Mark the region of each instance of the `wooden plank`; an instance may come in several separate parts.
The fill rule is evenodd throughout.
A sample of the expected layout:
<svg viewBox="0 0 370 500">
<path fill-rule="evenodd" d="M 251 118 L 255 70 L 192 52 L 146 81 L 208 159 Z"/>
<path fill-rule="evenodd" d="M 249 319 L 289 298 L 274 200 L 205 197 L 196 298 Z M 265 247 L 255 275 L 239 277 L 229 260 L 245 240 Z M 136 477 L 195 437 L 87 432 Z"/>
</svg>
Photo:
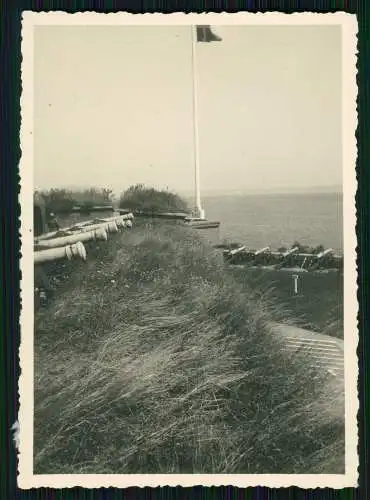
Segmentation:
<svg viewBox="0 0 370 500">
<path fill-rule="evenodd" d="M 219 227 L 220 226 L 220 222 L 214 221 L 206 221 L 202 222 L 190 223 L 189 226 L 193 228 L 198 230 L 207 229 L 214 229 Z"/>
</svg>

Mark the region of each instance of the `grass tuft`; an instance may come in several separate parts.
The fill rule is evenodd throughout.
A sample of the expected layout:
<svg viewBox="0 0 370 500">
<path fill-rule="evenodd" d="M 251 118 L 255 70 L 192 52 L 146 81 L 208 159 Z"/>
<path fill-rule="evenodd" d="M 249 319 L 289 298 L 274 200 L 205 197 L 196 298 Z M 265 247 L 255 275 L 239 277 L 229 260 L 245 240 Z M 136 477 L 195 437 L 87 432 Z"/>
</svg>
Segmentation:
<svg viewBox="0 0 370 500">
<path fill-rule="evenodd" d="M 344 473 L 344 408 L 342 388 L 328 387 L 326 378 L 310 368 L 305 358 L 291 358 L 284 353 L 280 343 L 267 326 L 274 313 L 268 294 L 239 283 L 225 270 L 221 256 L 210 248 L 189 229 L 175 223 L 142 225 L 98 248 L 91 246 L 88 260 L 84 265 L 73 263 L 67 270 L 70 278 L 59 285 L 58 293 L 47 308 L 38 312 L 35 321 L 35 408 L 34 465 L 36 474 L 96 473 Z"/>
</svg>

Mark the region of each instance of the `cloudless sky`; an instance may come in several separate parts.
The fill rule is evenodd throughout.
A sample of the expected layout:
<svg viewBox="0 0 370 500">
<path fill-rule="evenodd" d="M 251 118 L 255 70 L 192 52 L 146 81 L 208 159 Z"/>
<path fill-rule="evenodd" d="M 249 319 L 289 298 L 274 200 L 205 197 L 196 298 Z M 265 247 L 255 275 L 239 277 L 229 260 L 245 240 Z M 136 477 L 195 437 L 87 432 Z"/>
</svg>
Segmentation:
<svg viewBox="0 0 370 500">
<path fill-rule="evenodd" d="M 194 157 L 190 26 L 37 26 L 35 30 L 34 53 L 34 155 L 35 188 L 109 186 L 119 193 L 134 182 L 185 192 L 194 189 Z M 275 190 L 342 184 L 341 131 L 341 32 L 338 26 L 214 26 L 213 31 L 222 37 L 221 43 L 197 44 L 197 63 L 201 175 L 201 185 L 204 192 Z"/>
</svg>

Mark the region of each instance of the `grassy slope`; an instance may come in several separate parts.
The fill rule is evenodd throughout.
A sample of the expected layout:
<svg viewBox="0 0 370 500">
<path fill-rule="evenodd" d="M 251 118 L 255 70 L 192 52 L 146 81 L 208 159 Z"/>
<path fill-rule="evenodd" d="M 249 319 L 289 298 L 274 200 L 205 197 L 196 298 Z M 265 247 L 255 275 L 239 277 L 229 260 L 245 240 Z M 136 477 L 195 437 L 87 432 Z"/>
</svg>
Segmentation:
<svg viewBox="0 0 370 500">
<path fill-rule="evenodd" d="M 299 280 L 299 295 L 294 295 L 293 290 L 293 281 L 292 276 L 295 272 L 265 270 L 261 269 L 235 268 L 231 267 L 230 271 L 238 282 L 248 282 L 252 284 L 258 283 L 259 287 L 270 289 L 272 295 L 280 305 L 283 313 L 281 320 L 285 322 L 288 318 L 293 323 L 304 328 L 343 339 L 344 335 L 343 316 L 343 276 L 340 272 L 318 273 L 301 273 Z"/>
<path fill-rule="evenodd" d="M 87 264 L 76 264 L 72 274 L 48 308 L 37 313 L 35 337 L 35 473 L 319 473 L 344 473 L 344 409 L 341 389 L 327 388 L 321 376 L 309 369 L 304 359 L 287 358 L 265 324 L 275 312 L 273 307 L 258 291 L 239 284 L 224 269 L 219 255 L 208 248 L 187 228 L 161 222 L 158 226 L 139 227 L 90 250 Z"/>
</svg>

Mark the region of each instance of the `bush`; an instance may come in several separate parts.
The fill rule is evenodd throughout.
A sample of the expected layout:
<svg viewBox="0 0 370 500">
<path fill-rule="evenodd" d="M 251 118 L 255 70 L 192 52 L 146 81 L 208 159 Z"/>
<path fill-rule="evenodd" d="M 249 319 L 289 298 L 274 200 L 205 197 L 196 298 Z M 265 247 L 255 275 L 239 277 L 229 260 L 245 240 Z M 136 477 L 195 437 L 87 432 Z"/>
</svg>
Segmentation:
<svg viewBox="0 0 370 500">
<path fill-rule="evenodd" d="M 100 473 L 344 473 L 344 410 L 342 390 L 327 386 L 327 381 L 309 366 L 306 358 L 285 355 L 279 340 L 270 332 L 271 306 L 268 298 L 245 285 L 241 286 L 225 271 L 221 256 L 210 249 L 189 229 L 179 224 L 162 223 L 139 227 L 98 247 L 92 243 L 87 263 L 77 264 L 48 308 L 38 313 L 35 320 L 35 404 L 34 465 L 36 474 Z"/>
<path fill-rule="evenodd" d="M 86 201 L 80 204 L 80 213 L 83 214 L 90 214 L 94 206 L 94 203 L 90 201 Z"/>
<path fill-rule="evenodd" d="M 76 205 L 85 206 L 103 205 L 107 205 L 112 203 L 112 197 L 113 193 L 110 189 L 102 188 L 91 188 L 87 189 L 73 192 L 73 197 L 75 201 Z"/>
<path fill-rule="evenodd" d="M 318 254 L 324 251 L 325 247 L 324 246 L 320 244 L 315 247 L 311 247 L 308 245 L 304 245 L 296 241 L 295 241 L 292 246 L 291 248 L 293 248 L 297 247 L 299 253 L 307 253 Z"/>
<path fill-rule="evenodd" d="M 94 205 L 107 205 L 112 203 L 112 191 L 108 189 L 91 188 L 84 190 L 80 190 L 53 189 L 39 192 L 39 194 L 44 198 L 47 212 L 59 213 L 62 214 L 71 212 L 74 206 L 78 205 L 82 207 L 84 212 L 88 213 Z"/>
<path fill-rule="evenodd" d="M 69 213 L 72 209 L 75 204 L 72 194 L 72 192 L 65 189 L 52 189 L 48 191 L 43 191 L 39 193 L 45 200 L 45 206 L 47 213 L 53 212 L 56 213 Z"/>
<path fill-rule="evenodd" d="M 190 211 L 186 201 L 176 194 L 165 190 L 157 190 L 153 188 L 148 188 L 141 184 L 140 184 L 129 187 L 121 196 L 119 206 L 121 208 L 137 211 L 150 212 L 180 212 L 189 213 Z"/>
</svg>

